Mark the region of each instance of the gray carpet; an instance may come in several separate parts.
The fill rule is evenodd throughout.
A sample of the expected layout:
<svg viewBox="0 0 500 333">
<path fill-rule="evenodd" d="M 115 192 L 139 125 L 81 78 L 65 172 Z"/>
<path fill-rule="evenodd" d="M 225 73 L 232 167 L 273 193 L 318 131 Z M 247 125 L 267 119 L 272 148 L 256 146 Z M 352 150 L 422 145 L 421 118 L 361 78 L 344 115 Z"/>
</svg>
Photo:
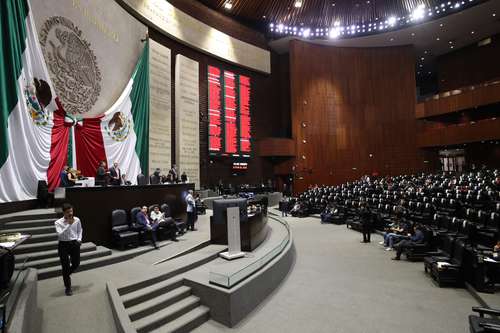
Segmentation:
<svg viewBox="0 0 500 333">
<path fill-rule="evenodd" d="M 384 251 L 378 244 L 382 237 L 372 234 L 372 244 L 360 244 L 361 234 L 351 230 L 346 230 L 346 226 L 322 225 L 318 219 L 310 218 L 301 219 L 288 217 L 287 220 L 292 228 L 296 250 L 296 263 L 284 283 L 250 315 L 233 329 L 229 329 L 211 320 L 204 324 L 194 331 L 199 333 L 224 332 L 338 332 L 445 332 L 449 333 L 468 332 L 467 316 L 471 313 L 471 307 L 478 305 L 465 289 L 439 288 L 425 275 L 422 263 L 398 262 L 390 260 L 394 253 Z"/>
</svg>

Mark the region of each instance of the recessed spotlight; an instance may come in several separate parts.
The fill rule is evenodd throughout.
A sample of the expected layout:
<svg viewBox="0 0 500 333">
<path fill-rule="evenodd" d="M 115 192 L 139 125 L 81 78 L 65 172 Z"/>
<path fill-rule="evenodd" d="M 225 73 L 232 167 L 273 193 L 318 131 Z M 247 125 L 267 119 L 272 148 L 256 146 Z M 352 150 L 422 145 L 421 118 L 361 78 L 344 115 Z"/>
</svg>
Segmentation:
<svg viewBox="0 0 500 333">
<path fill-rule="evenodd" d="M 471 34 L 475 34 L 475 31 L 471 31 Z"/>
<path fill-rule="evenodd" d="M 302 6 L 302 0 L 296 0 L 294 4 L 294 7 L 297 8 L 303 7 Z"/>
<path fill-rule="evenodd" d="M 393 16 L 389 17 L 389 18 L 387 22 L 390 26 L 394 26 L 395 25 L 397 20 L 396 17 Z"/>
<path fill-rule="evenodd" d="M 428 54 L 428 51 L 426 50 L 425 49 L 424 54 Z"/>
<path fill-rule="evenodd" d="M 438 37 L 435 39 L 438 41 L 441 39 Z"/>
<path fill-rule="evenodd" d="M 421 57 L 421 60 L 424 61 L 426 59 L 423 57 Z"/>
<path fill-rule="evenodd" d="M 440 27 L 443 27 L 445 25 L 442 23 L 441 22 Z"/>
<path fill-rule="evenodd" d="M 493 13 L 492 16 L 495 17 L 496 15 L 496 13 Z"/>
<path fill-rule="evenodd" d="M 455 47 L 452 45 L 449 47 L 452 49 Z"/>
<path fill-rule="evenodd" d="M 392 37 L 391 36 L 390 41 L 394 41 L 394 38 Z"/>
<path fill-rule="evenodd" d="M 449 44 L 453 44 L 453 41 L 449 41 Z"/>
<path fill-rule="evenodd" d="M 412 31 L 411 36 L 415 36 L 415 33 L 413 32 Z"/>
<path fill-rule="evenodd" d="M 227 10 L 231 10 L 233 5 L 232 6 L 232 2 L 231 1 L 227 1 L 224 5 L 224 8 Z"/>
</svg>

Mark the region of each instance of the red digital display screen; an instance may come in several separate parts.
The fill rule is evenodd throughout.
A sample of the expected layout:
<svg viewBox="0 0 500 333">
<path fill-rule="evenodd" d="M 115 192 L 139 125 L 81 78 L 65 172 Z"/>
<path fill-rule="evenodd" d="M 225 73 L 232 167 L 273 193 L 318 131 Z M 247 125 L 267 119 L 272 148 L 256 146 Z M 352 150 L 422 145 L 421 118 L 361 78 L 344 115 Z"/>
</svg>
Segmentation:
<svg viewBox="0 0 500 333">
<path fill-rule="evenodd" d="M 230 71 L 224 71 L 219 68 L 212 66 L 208 66 L 208 90 L 209 140 L 209 153 L 215 155 L 241 157 L 249 157 L 251 152 L 251 79 L 246 76 L 236 74 Z"/>
<path fill-rule="evenodd" d="M 240 152 L 243 154 L 249 154 L 251 151 L 251 130 L 250 107 L 250 78 L 245 76 L 239 76 L 239 107 L 240 115 L 239 119 L 240 125 Z"/>
<path fill-rule="evenodd" d="M 209 118 L 209 152 L 222 153 L 222 116 L 221 93 L 221 70 L 215 67 L 209 66 L 208 71 L 209 100 L 208 110 Z"/>
<path fill-rule="evenodd" d="M 236 97 L 236 78 L 233 72 L 224 71 L 224 94 L 225 128 L 225 152 L 228 154 L 238 154 L 238 144 L 237 121 L 237 104 Z"/>
</svg>

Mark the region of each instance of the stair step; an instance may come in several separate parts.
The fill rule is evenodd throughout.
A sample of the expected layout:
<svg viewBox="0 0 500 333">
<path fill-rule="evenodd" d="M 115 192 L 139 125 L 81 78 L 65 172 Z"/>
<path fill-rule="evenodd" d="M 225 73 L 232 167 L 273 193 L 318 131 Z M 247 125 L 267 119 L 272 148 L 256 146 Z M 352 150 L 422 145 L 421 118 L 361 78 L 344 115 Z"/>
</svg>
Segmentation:
<svg viewBox="0 0 500 333">
<path fill-rule="evenodd" d="M 202 324 L 208 320 L 210 315 L 210 310 L 207 306 L 200 305 L 187 313 L 165 325 L 159 328 L 148 332 L 153 333 L 167 333 L 165 332 L 180 333 L 189 332 Z"/>
<path fill-rule="evenodd" d="M 17 221 L 13 221 L 7 222 L 4 224 L 2 229 L 8 229 L 27 228 L 34 227 L 51 226 L 55 229 L 54 222 L 57 220 L 54 218 L 49 218 L 47 219 L 27 220 Z"/>
<path fill-rule="evenodd" d="M 55 219 L 62 215 L 57 213 L 53 208 L 51 209 L 38 209 L 19 212 L 4 215 L 0 215 L 0 224 L 4 222 L 17 221 L 29 220 L 46 219 Z"/>
<path fill-rule="evenodd" d="M 159 282 L 138 290 L 122 295 L 123 302 L 125 307 L 127 308 L 148 300 L 155 297 L 156 295 L 168 292 L 174 289 L 182 286 L 183 277 L 177 276 L 176 277 Z"/>
<path fill-rule="evenodd" d="M 191 293 L 191 288 L 186 286 L 182 286 L 169 292 L 160 295 L 149 300 L 130 307 L 127 310 L 131 320 L 135 321 L 144 317 L 154 312 L 158 311 L 179 301 L 184 298 L 188 297 Z"/>
<path fill-rule="evenodd" d="M 54 257 L 52 258 L 44 259 L 33 261 L 28 261 L 25 266 L 39 269 L 56 266 L 60 265 L 59 257 Z M 109 255 L 111 255 L 112 251 L 104 247 L 98 246 L 96 250 L 88 252 L 81 253 L 80 258 L 81 263 L 86 260 L 97 258 Z M 15 267 L 19 269 L 20 264 Z"/>
<path fill-rule="evenodd" d="M 192 295 L 185 298 L 180 301 L 173 304 L 159 311 L 157 311 L 149 315 L 138 320 L 133 322 L 133 324 L 136 329 L 138 333 L 146 333 L 158 328 L 182 316 L 187 313 L 191 310 L 195 309 L 200 303 L 200 299 L 197 297 Z"/>
<path fill-rule="evenodd" d="M 28 244 L 24 244 L 24 243 L 20 245 L 16 248 L 14 250 L 14 254 L 19 254 L 49 250 L 57 249 L 58 243 L 57 239 L 53 241 L 43 242 Z"/>
<path fill-rule="evenodd" d="M 17 233 L 34 235 L 37 234 L 44 234 L 52 232 L 55 232 L 55 228 L 53 224 L 49 226 L 48 226 L 26 227 L 28 228 L 5 229 L 0 230 L 1 233 Z"/>
<path fill-rule="evenodd" d="M 40 260 L 54 257 L 58 257 L 58 250 L 56 249 L 54 250 L 49 250 L 37 252 L 18 254 L 15 255 L 15 260 L 16 264 L 24 262 L 25 259 L 28 259 L 28 262 Z M 80 248 L 80 252 L 82 253 L 96 250 L 96 245 L 90 242 L 86 243 L 83 243 Z"/>
<path fill-rule="evenodd" d="M 23 243 L 24 244 L 31 244 L 40 243 L 57 240 L 58 239 L 57 234 L 58 233 L 53 232 L 51 233 L 44 234 L 40 234 L 30 235 L 32 236 Z"/>
<path fill-rule="evenodd" d="M 132 252 L 128 254 L 126 253 L 122 254 L 118 253 L 113 253 L 110 255 L 102 257 L 86 260 L 81 263 L 78 269 L 78 273 L 79 272 L 113 264 L 124 261 L 139 255 L 145 252 Z M 44 268 L 38 270 L 38 279 L 41 280 L 54 277 L 61 275 L 61 270 L 60 266 L 55 266 L 53 267 Z"/>
</svg>

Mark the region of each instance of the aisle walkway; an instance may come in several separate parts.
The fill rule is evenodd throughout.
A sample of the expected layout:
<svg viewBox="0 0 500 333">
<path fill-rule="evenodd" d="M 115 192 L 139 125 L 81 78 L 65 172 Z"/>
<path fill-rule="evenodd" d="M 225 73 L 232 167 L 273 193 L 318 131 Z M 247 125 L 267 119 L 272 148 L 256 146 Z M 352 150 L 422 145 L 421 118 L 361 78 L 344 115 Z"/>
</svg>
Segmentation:
<svg viewBox="0 0 500 333">
<path fill-rule="evenodd" d="M 289 333 L 298 332 L 353 333 L 360 332 L 381 333 L 400 332 L 467 333 L 468 329 L 467 317 L 470 313 L 472 306 L 478 305 L 465 289 L 438 288 L 424 272 L 423 264 L 404 261 L 397 262 L 390 259 L 395 253 L 383 251 L 378 242 L 382 238 L 375 234 L 371 244 L 360 244 L 361 234 L 345 227 L 326 224 L 322 225 L 317 218 L 308 218 L 300 219 L 290 217 L 286 219 L 292 227 L 296 252 L 296 262 L 291 272 L 281 286 L 257 309 L 235 328 L 229 329 L 211 320 L 193 331 L 199 333 L 232 332 L 284 332 Z"/>
</svg>

